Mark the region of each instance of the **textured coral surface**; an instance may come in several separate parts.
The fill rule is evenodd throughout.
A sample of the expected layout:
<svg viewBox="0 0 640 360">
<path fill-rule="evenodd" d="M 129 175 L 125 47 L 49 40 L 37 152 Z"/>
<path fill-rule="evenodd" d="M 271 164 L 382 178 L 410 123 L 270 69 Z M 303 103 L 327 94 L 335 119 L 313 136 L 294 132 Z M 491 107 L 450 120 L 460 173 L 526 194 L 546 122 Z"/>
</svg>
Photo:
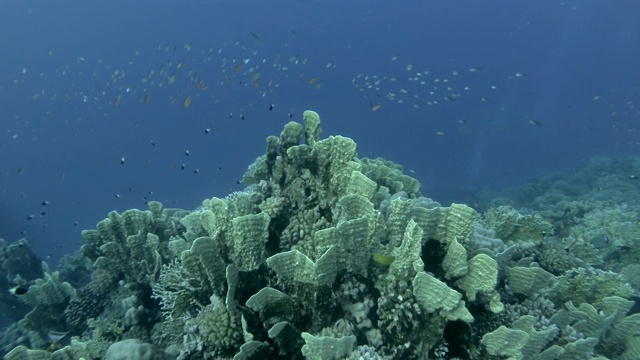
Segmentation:
<svg viewBox="0 0 640 360">
<path fill-rule="evenodd" d="M 86 243 L 56 271 L 22 272 L 17 257 L 36 264 L 26 241 L 18 248 L 2 243 L 3 281 L 16 283 L 29 291 L 14 300 L 16 323 L 2 333 L 6 359 L 397 359 L 640 359 L 640 316 L 636 306 L 640 269 L 636 262 L 640 244 L 638 210 L 631 205 L 604 205 L 586 190 L 581 197 L 560 196 L 557 189 L 521 200 L 521 210 L 506 206 L 498 198 L 483 215 L 463 203 L 444 206 L 422 195 L 419 181 L 403 173 L 402 167 L 384 159 L 358 159 L 354 140 L 339 135 L 321 139 L 320 117 L 313 111 L 304 112 L 304 124 L 289 122 L 279 136 L 268 137 L 265 154 L 257 158 L 244 175 L 245 191 L 207 199 L 194 211 L 164 208 L 159 202 L 149 202 L 149 209 L 112 212 L 92 230 L 82 231 Z M 51 341 L 51 329 L 65 334 Z"/>
</svg>

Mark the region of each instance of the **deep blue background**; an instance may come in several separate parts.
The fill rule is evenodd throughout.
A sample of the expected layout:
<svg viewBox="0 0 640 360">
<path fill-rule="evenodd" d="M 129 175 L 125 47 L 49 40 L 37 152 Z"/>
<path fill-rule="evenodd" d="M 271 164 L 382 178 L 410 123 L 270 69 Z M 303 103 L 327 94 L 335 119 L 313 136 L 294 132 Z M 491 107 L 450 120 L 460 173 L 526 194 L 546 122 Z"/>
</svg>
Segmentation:
<svg viewBox="0 0 640 360">
<path fill-rule="evenodd" d="M 576 169 L 592 155 L 629 156 L 638 154 L 640 116 L 636 107 L 640 85 L 640 4 L 632 1 L 377 1 L 341 0 L 331 1 L 0 1 L 0 236 L 11 242 L 26 236 L 41 257 L 51 253 L 50 265 L 82 244 L 80 229 L 91 229 L 111 211 L 145 207 L 144 199 L 163 201 L 166 207 L 196 208 L 204 199 L 243 189 L 236 184 L 250 163 L 265 150 L 265 136 L 279 134 L 290 113 L 299 122 L 305 109 L 316 109 L 323 119 L 323 137 L 340 134 L 357 140 L 359 156 L 383 157 L 401 164 L 423 183 L 423 194 L 445 203 L 464 199 L 469 190 L 513 186 L 539 174 Z M 259 65 L 261 83 L 254 87 L 250 67 Z M 396 93 L 403 103 L 387 100 L 388 92 Z M 173 86 L 159 72 L 177 76 Z M 182 104 L 187 95 L 192 99 L 188 110 Z M 530 125 L 533 118 L 543 126 Z M 248 63 L 235 70 L 245 58 Z"/>
</svg>

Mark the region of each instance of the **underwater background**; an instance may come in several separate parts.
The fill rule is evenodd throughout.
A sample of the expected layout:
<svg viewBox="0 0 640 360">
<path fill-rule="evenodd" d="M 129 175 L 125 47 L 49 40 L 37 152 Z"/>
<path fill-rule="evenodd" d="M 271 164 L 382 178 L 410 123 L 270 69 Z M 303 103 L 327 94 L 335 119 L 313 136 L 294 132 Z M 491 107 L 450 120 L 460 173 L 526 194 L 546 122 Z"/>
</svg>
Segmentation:
<svg viewBox="0 0 640 360">
<path fill-rule="evenodd" d="M 101 358 L 109 343 L 134 338 L 166 350 L 167 358 L 233 358 L 252 332 L 254 341 L 270 343 L 246 358 L 312 358 L 309 336 L 333 336 L 346 351 L 321 358 L 358 358 L 350 349 L 368 345 L 370 358 L 522 358 L 523 354 L 554 349 L 536 359 L 634 358 L 640 351 L 640 320 L 635 317 L 640 240 L 639 94 L 640 90 L 640 3 L 597 1 L 293 1 L 163 1 L 0 2 L 0 231 L 4 285 L 2 323 L 15 334 L 18 321 L 35 307 L 50 316 L 45 325 L 22 321 L 21 326 L 41 329 L 2 339 L 3 355 L 17 345 L 53 352 L 76 341 L 104 341 L 87 352 Z M 136 278 L 137 271 L 124 270 L 98 291 L 80 292 L 96 280 L 97 259 L 109 251 L 102 247 L 109 237 L 96 224 L 109 216 L 111 223 L 125 222 L 127 209 L 141 209 L 118 235 L 122 239 L 135 235 L 141 220 L 162 244 L 181 238 L 191 247 L 200 236 L 215 239 L 213 226 L 184 218 L 225 207 L 228 235 L 216 251 L 221 287 L 209 284 L 183 312 L 180 330 L 160 304 L 173 287 L 156 283 L 180 265 L 173 260 L 188 248 L 155 249 L 153 260 L 131 257 L 133 262 L 157 262 L 158 267 Z M 385 294 L 396 292 L 379 284 L 404 278 L 413 289 L 440 287 L 453 303 L 450 308 L 430 308 L 422 297 L 413 302 L 420 316 L 437 316 L 435 329 L 404 342 L 415 323 L 384 330 Z M 176 334 L 181 331 L 204 332 L 208 308 L 215 314 L 231 291 L 232 263 L 238 273 L 237 307 L 254 309 L 255 320 L 223 345 L 205 340 L 189 348 Z M 289 288 L 271 257 L 295 250 L 313 264 L 336 251 L 335 282 L 301 281 L 326 290 Z M 300 318 L 287 320 L 301 344 L 288 349 L 266 331 L 279 322 L 244 303 L 261 288 L 276 288 L 292 297 L 282 301 L 302 311 Z M 354 255 L 337 244 L 309 245 L 303 236 L 364 218 L 370 219 L 365 254 Z M 253 255 L 256 264 L 244 265 L 242 246 L 232 240 L 234 218 L 265 215 L 264 251 Z M 302 195 L 318 200 L 314 225 L 290 227 L 306 208 L 291 187 L 296 177 L 309 182 L 325 155 L 338 165 L 312 186 L 303 186 Z M 68 308 L 82 296 L 129 300 L 122 313 L 96 313 L 71 323 Z M 450 259 L 461 244 L 470 268 L 485 266 L 495 282 L 475 290 L 473 273 L 451 271 Z M 348 165 L 351 144 L 330 142 L 296 158 L 285 150 L 340 135 L 357 142 L 358 165 Z M 133 315 L 108 334 L 88 318 L 112 319 L 138 307 L 146 308 L 146 323 Z M 47 308 L 33 295 L 45 281 L 64 284 L 60 301 Z M 428 226 L 451 226 L 447 214 L 461 211 L 466 222 L 459 236 L 432 233 Z M 320 114 L 322 134 L 287 126 L 291 120 L 303 124 L 305 109 Z M 568 298 L 565 294 L 578 292 L 569 279 L 583 279 L 591 293 L 606 283 L 617 288 L 602 291 L 601 296 Z M 506 350 L 493 348 L 488 334 L 507 337 L 520 345 Z M 355 195 L 367 198 L 371 209 L 342 203 L 340 198 Z M 342 332 L 326 333 L 343 312 L 350 323 Z M 247 284 L 241 274 L 270 269 L 256 284 Z M 159 323 L 172 327 L 167 338 L 154 337 L 151 330 Z M 239 323 L 240 316 L 227 298 L 227 321 Z M 607 321 L 585 326 L 590 308 Z M 327 297 L 313 300 L 311 309 L 304 309 L 309 292 Z M 331 324 L 316 318 L 319 310 L 331 312 Z M 85 244 L 82 253 L 58 266 L 63 257 L 76 253 Z M 368 179 L 363 185 L 350 173 L 355 170 Z M 409 264 L 402 267 L 397 261 L 402 251 Z M 346 262 L 347 253 L 365 265 Z M 607 335 L 592 332 L 610 325 Z M 411 204 L 401 210 L 395 198 Z M 40 270 L 40 260 L 45 260 L 50 269 Z M 390 225 L 395 213 L 402 225 Z M 407 245 L 407 236 L 423 244 Z M 537 323 L 520 317 L 532 313 Z"/>
</svg>

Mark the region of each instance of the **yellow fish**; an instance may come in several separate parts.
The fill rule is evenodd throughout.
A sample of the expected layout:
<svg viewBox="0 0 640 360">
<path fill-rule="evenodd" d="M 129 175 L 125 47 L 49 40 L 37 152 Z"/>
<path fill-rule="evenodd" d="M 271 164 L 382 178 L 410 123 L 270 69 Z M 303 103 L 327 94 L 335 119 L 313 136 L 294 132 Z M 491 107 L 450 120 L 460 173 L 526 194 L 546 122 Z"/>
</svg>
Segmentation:
<svg viewBox="0 0 640 360">
<path fill-rule="evenodd" d="M 185 109 L 188 109 L 190 105 L 191 101 L 191 97 L 192 96 L 188 95 L 187 96 L 184 100 L 183 104 Z"/>
<path fill-rule="evenodd" d="M 374 253 L 373 256 L 373 260 L 382 265 L 387 266 L 391 265 L 394 262 L 395 258 L 394 256 L 379 254 L 381 253 Z"/>
</svg>

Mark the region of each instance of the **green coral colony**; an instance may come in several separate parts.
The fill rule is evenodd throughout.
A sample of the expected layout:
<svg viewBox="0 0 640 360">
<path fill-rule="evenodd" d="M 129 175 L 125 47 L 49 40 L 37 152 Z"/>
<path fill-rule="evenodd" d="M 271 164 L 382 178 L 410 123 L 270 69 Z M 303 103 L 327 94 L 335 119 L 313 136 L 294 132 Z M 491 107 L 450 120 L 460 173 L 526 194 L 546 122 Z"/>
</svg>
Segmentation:
<svg viewBox="0 0 640 360">
<path fill-rule="evenodd" d="M 614 272 L 599 265 L 617 249 L 579 241 L 591 230 L 586 222 L 564 239 L 554 235 L 554 225 L 537 214 L 522 214 L 508 207 L 494 207 L 483 216 L 465 205 L 456 204 L 446 207 L 421 195 L 419 181 L 404 174 L 400 166 L 382 159 L 357 159 L 355 141 L 339 135 L 320 140 L 320 118 L 313 110 L 304 112 L 304 125 L 288 122 L 279 137 L 268 136 L 266 152 L 251 165 L 243 180 L 247 188 L 223 198 L 206 199 L 196 211 L 163 208 L 159 202 L 149 202 L 149 209 L 110 213 L 94 230 L 82 231 L 85 242 L 80 252 L 61 265 L 60 271 L 18 275 L 10 255 L 18 248 L 3 246 L 4 275 L 29 287 L 27 293 L 19 297 L 25 316 L 9 329 L 20 336 L 5 359 L 521 359 L 530 360 L 575 359 L 640 359 L 640 314 L 633 308 L 635 290 L 619 272 L 636 279 L 640 266 L 619 261 Z M 62 334 L 52 341 L 51 332 Z"/>
</svg>

